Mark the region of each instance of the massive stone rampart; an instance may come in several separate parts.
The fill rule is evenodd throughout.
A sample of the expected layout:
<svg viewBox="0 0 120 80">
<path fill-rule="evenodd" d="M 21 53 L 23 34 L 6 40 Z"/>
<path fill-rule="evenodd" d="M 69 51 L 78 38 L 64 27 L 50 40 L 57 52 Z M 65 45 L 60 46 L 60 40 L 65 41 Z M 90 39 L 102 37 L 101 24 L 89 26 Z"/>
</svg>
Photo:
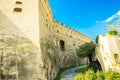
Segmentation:
<svg viewBox="0 0 120 80">
<path fill-rule="evenodd" d="M 29 1 L 29 0 L 12 2 L 7 2 L 7 0 L 4 0 L 2 4 L 2 2 L 0 2 L 0 59 L 1 57 L 0 66 L 0 72 L 1 76 L 0 79 L 7 80 L 11 79 L 12 80 L 53 80 L 56 76 L 58 71 L 62 68 L 68 67 L 77 66 L 86 62 L 86 57 L 85 59 L 81 59 L 77 57 L 76 53 L 76 49 L 83 43 L 92 41 L 92 39 L 68 27 L 54 20 L 54 17 L 48 1 L 46 0 L 36 0 L 34 3 L 34 0 Z M 10 3 L 10 9 L 7 12 L 8 7 L 5 5 L 9 5 L 8 3 Z M 18 12 L 15 11 L 16 7 L 18 10 Z M 23 10 L 21 11 L 19 13 L 19 10 Z"/>
</svg>

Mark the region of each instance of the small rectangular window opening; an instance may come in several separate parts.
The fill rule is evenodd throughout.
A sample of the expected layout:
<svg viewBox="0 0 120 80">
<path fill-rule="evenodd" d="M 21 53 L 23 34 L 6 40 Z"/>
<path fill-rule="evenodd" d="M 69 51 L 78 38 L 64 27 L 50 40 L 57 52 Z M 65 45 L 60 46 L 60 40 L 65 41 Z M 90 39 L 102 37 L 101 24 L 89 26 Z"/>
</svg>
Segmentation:
<svg viewBox="0 0 120 80">
<path fill-rule="evenodd" d="M 22 8 L 14 8 L 14 12 L 22 12 Z"/>
<path fill-rule="evenodd" d="M 22 4 L 22 2 L 18 1 L 16 1 L 16 4 Z"/>
</svg>

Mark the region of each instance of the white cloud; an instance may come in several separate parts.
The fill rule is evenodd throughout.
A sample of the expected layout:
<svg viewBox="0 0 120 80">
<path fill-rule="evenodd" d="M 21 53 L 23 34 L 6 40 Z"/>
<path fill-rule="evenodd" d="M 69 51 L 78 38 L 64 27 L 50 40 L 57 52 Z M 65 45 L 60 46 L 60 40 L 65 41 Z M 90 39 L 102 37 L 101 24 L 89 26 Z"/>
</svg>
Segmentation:
<svg viewBox="0 0 120 80">
<path fill-rule="evenodd" d="M 119 18 L 120 20 L 120 11 L 118 11 L 118 12 L 105 20 L 101 21 L 96 21 L 96 23 L 106 23 L 111 21 L 115 19 L 115 18 Z"/>
<path fill-rule="evenodd" d="M 118 11 L 118 12 L 110 17 L 103 22 L 109 22 L 118 17 L 120 17 L 120 11 Z"/>
<path fill-rule="evenodd" d="M 105 21 L 96 21 L 96 23 L 103 23 Z"/>
</svg>

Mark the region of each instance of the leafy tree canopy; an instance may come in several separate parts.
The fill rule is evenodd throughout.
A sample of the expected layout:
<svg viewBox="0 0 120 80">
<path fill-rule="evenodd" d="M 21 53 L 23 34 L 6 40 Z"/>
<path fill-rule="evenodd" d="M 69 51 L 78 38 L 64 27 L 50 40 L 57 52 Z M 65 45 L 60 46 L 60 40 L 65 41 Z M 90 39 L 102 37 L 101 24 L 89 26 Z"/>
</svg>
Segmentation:
<svg viewBox="0 0 120 80">
<path fill-rule="evenodd" d="M 95 44 L 93 42 L 89 42 L 89 44 L 87 41 L 86 43 L 81 45 L 80 47 L 79 45 L 79 49 L 76 50 L 78 56 L 83 58 L 84 57 L 88 57 L 91 62 L 92 56 L 92 54 L 96 53 L 95 52 Z"/>
</svg>

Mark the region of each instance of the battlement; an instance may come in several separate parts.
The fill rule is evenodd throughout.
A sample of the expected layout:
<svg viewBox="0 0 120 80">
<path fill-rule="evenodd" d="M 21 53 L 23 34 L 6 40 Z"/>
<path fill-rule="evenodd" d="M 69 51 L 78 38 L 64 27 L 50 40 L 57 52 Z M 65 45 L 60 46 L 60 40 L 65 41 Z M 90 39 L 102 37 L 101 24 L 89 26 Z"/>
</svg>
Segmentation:
<svg viewBox="0 0 120 80">
<path fill-rule="evenodd" d="M 93 40 L 89 37 L 75 30 L 68 26 L 67 26 L 64 24 L 55 20 L 54 23 L 55 21 L 54 26 L 55 32 L 59 34 L 62 34 L 69 37 L 79 41 L 84 41 L 81 39 L 85 39 L 89 41 L 90 39 L 91 41 Z"/>
<path fill-rule="evenodd" d="M 86 40 L 87 41 L 88 39 L 88 42 L 93 40 L 89 37 L 73 29 L 68 26 L 66 26 L 66 25 L 62 23 L 57 21 L 57 20 L 54 19 L 52 11 L 50 7 L 50 5 L 48 1 L 46 0 L 44 1 L 40 0 L 41 4 L 40 11 L 42 16 L 40 16 L 41 20 L 40 18 L 41 22 L 43 22 L 43 25 L 41 26 L 45 26 L 41 28 L 41 31 L 45 33 L 46 35 L 48 33 L 49 35 L 49 31 L 51 33 L 55 33 L 63 35 L 70 38 L 75 39 L 75 40 L 80 42 Z"/>
</svg>

